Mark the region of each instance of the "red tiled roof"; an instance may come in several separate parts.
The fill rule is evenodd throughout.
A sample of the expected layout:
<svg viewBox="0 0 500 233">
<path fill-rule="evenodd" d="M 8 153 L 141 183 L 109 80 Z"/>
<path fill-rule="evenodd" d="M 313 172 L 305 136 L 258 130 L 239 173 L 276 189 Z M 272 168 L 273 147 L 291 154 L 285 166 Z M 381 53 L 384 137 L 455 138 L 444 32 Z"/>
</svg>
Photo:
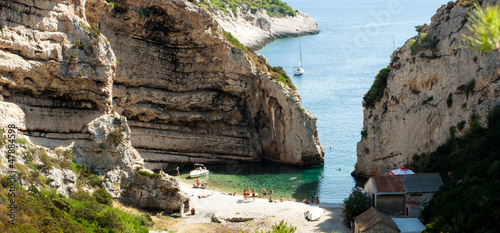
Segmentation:
<svg viewBox="0 0 500 233">
<path fill-rule="evenodd" d="M 406 192 L 405 188 L 401 179 L 400 176 L 389 175 L 387 176 L 378 176 L 372 177 L 373 181 L 374 181 L 374 185 L 376 188 L 377 192 Z"/>
<path fill-rule="evenodd" d="M 364 212 L 360 215 L 356 217 L 355 218 L 355 223 L 359 226 L 359 230 L 362 232 L 372 227 L 381 222 L 385 223 L 385 224 L 394 229 L 400 231 L 396 224 L 394 222 L 391 218 L 372 207 L 368 210 Z"/>
<path fill-rule="evenodd" d="M 421 207 L 419 204 L 411 202 L 406 202 L 407 205 L 415 207 Z"/>
</svg>

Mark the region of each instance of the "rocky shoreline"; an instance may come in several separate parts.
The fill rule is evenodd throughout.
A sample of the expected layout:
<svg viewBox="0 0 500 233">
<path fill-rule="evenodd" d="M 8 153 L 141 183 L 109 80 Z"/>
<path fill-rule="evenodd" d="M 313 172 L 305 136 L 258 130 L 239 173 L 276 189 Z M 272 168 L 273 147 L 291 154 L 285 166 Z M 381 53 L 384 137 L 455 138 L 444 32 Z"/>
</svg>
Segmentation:
<svg viewBox="0 0 500 233">
<path fill-rule="evenodd" d="M 239 8 L 235 17 L 231 12 L 230 16 L 221 11 L 214 11 L 212 14 L 217 22 L 221 25 L 224 30 L 230 33 L 236 38 L 245 46 L 255 51 L 260 49 L 277 39 L 316 34 L 320 32 L 317 23 L 305 13 L 297 11 L 296 16 L 288 16 L 279 18 L 275 17 L 270 17 L 265 10 L 260 10 L 254 13 L 245 12 L 244 8 Z"/>
</svg>

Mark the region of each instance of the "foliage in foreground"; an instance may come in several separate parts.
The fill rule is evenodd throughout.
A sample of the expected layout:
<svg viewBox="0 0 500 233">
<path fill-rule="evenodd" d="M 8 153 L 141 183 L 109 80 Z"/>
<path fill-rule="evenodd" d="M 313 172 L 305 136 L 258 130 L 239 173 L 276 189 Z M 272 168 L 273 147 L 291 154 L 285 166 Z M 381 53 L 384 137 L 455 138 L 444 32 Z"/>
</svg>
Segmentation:
<svg viewBox="0 0 500 233">
<path fill-rule="evenodd" d="M 281 220 L 279 224 L 275 224 L 272 226 L 272 230 L 270 231 L 265 232 L 261 230 L 262 231 L 257 231 L 254 233 L 295 233 L 297 229 L 297 227 L 292 225 L 288 225 L 288 223 L 283 220 Z"/>
<path fill-rule="evenodd" d="M 360 189 L 354 188 L 353 187 L 351 194 L 345 199 L 344 200 L 344 204 L 345 206 L 342 213 L 343 217 L 343 222 L 346 226 L 351 227 L 351 222 L 354 221 L 354 218 L 361 214 L 370 208 L 370 204 L 369 199 Z"/>
<path fill-rule="evenodd" d="M 380 101 L 383 96 L 384 91 L 387 85 L 387 80 L 390 69 L 387 67 L 383 68 L 382 68 L 376 76 L 374 81 L 369 91 L 364 95 L 363 100 L 363 107 L 368 108 L 373 108 L 375 104 L 376 103 Z"/>
<path fill-rule="evenodd" d="M 11 219 L 5 214 L 0 214 L 0 232 L 106 232 L 149 232 L 146 228 L 153 224 L 149 215 L 132 215 L 106 205 L 100 204 L 96 199 L 96 192 L 92 197 L 89 193 L 82 191 L 72 193 L 68 199 L 52 190 L 43 190 L 39 192 L 34 189 L 28 193 L 16 183 L 16 197 L 11 200 L 15 200 L 16 206 L 15 224 L 8 223 Z M 12 197 L 8 196 L 8 185 L 10 185 L 10 180 L 6 177 L 0 175 L 0 213 L 5 213 L 10 210 L 5 203 L 10 202 Z"/>
<path fill-rule="evenodd" d="M 475 8 L 473 11 L 474 14 L 469 13 L 468 21 L 472 23 L 470 26 L 468 25 L 469 30 L 475 35 L 471 37 L 464 35 L 464 36 L 471 45 L 467 47 L 479 50 L 479 53 L 487 53 L 496 51 L 500 51 L 500 18 L 499 7 L 498 5 L 488 6 L 483 10 L 479 3 L 474 4 Z"/>
<path fill-rule="evenodd" d="M 500 232 L 500 211 L 498 207 L 500 203 L 500 145 L 499 141 L 500 135 L 500 107 L 496 107 L 488 116 L 488 128 L 481 127 L 476 118 L 470 121 L 470 128 L 464 136 L 458 137 L 453 136 L 433 153 L 414 156 L 413 161 L 408 167 L 419 173 L 439 172 L 443 178 L 444 184 L 434 196 L 427 207 L 423 210 L 422 214 L 428 224 L 424 232 L 430 233 L 439 232 Z"/>
</svg>

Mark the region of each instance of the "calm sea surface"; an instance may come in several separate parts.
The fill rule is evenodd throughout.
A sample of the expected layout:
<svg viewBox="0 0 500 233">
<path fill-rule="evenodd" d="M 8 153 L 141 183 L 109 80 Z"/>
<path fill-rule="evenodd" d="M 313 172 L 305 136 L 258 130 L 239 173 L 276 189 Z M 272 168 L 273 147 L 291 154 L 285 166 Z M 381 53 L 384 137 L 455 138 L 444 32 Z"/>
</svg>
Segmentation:
<svg viewBox="0 0 500 233">
<path fill-rule="evenodd" d="M 362 98 L 372 84 L 374 77 L 380 69 L 387 66 L 394 48 L 393 40 L 396 48 L 403 45 L 405 41 L 417 34 L 414 25 L 430 24 L 430 19 L 441 5 L 449 0 L 362 0 L 356 1 L 334 0 L 285 0 L 291 7 L 309 14 L 318 24 L 321 33 L 301 38 L 303 65 L 305 72 L 303 76 L 292 76 L 292 68 L 298 64 L 298 39 L 294 38 L 277 40 L 256 52 L 266 56 L 271 66 L 280 66 L 285 69 L 297 87 L 304 107 L 312 112 L 318 119 L 317 124 L 321 143 L 325 148 L 325 167 L 312 167 L 304 169 L 298 169 L 294 167 L 270 163 L 246 164 L 236 163 L 230 164 L 208 165 L 211 174 L 203 179 L 207 180 L 210 186 L 220 190 L 235 191 L 240 195 L 245 187 L 255 188 L 259 193 L 262 188 L 273 189 L 277 195 L 301 200 L 305 197 L 318 196 L 321 202 L 334 203 L 341 203 L 349 194 L 356 182 L 350 174 L 353 170 L 356 159 L 356 144 L 360 139 L 363 118 Z M 181 177 L 186 178 L 189 168 L 181 171 Z"/>
</svg>

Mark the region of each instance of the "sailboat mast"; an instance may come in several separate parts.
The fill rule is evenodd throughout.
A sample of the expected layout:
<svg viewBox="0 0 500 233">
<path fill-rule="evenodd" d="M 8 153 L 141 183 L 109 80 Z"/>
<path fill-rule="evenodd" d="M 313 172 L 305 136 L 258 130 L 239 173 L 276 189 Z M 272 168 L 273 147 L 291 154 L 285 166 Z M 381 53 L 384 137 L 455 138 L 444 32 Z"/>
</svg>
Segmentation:
<svg viewBox="0 0 500 233">
<path fill-rule="evenodd" d="M 302 63 L 301 50 L 300 35 L 299 36 L 299 68 L 301 68 Z"/>
</svg>

